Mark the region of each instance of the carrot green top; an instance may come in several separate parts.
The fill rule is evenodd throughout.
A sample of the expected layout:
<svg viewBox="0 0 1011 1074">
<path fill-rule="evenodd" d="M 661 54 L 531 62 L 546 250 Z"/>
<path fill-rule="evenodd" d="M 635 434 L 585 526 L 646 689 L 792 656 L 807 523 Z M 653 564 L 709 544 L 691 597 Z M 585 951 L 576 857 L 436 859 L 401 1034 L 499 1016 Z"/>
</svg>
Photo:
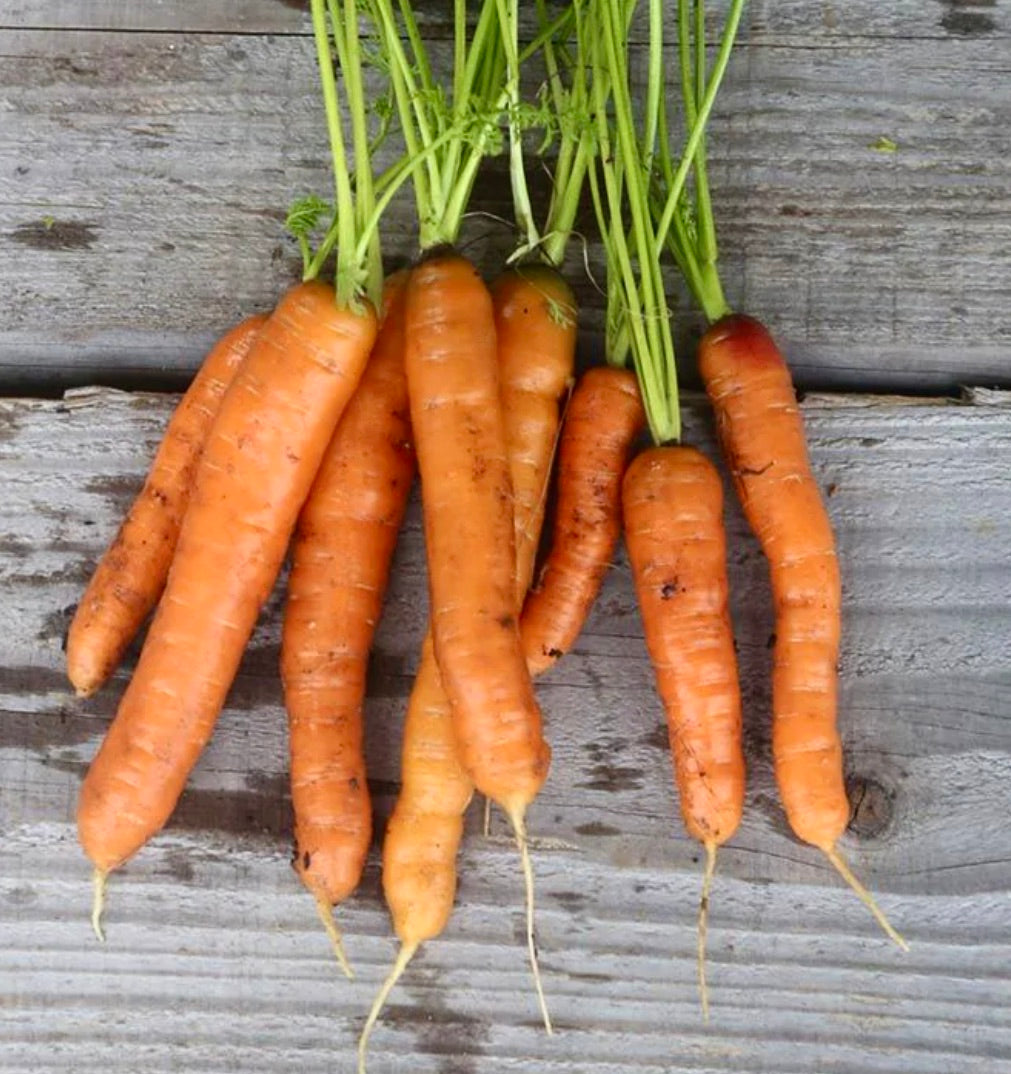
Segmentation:
<svg viewBox="0 0 1011 1074">
<path fill-rule="evenodd" d="M 640 385 L 652 437 L 657 444 L 679 441 L 681 432 L 675 354 L 661 260 L 670 233 L 689 237 L 690 223 L 681 201 L 732 47 L 745 0 L 732 0 L 716 61 L 701 97 L 692 96 L 694 111 L 689 117 L 690 131 L 678 163 L 675 167 L 666 132 L 664 104 L 664 0 L 647 0 L 649 28 L 647 97 L 641 120 L 636 121 L 630 84 L 628 30 L 639 0 L 581 0 L 575 5 L 580 47 L 591 69 L 591 100 L 597 136 L 597 167 L 590 172 L 590 185 L 606 254 L 608 273 L 607 349 L 609 361 L 622 365 L 629 351 Z M 718 287 L 706 289 L 714 306 L 724 300 Z"/>
<path fill-rule="evenodd" d="M 419 222 L 420 245 L 423 250 L 455 242 L 482 158 L 502 151 L 501 121 L 507 103 L 504 85 L 506 61 L 496 0 L 482 0 L 473 26 L 468 18 L 466 0 L 453 0 L 453 52 L 451 85 L 445 86 L 436 79 L 410 1 L 402 0 L 395 7 L 392 0 L 363 0 L 379 37 L 383 65 L 388 68 L 405 150 L 402 172 L 412 176 Z"/>
<path fill-rule="evenodd" d="M 316 196 L 299 199 L 288 212 L 287 227 L 299 242 L 303 257 L 304 279 L 316 278 L 336 246 L 335 290 L 339 307 L 353 307 L 365 296 L 378 308 L 381 300 L 382 270 L 378 223 L 391 191 L 377 204 L 371 161 L 371 149 L 363 74 L 363 55 L 359 32 L 358 0 L 311 0 L 311 14 L 332 163 L 335 197 L 332 204 Z M 314 251 L 308 240 L 319 221 L 329 212 L 332 218 L 326 234 Z M 340 87 L 334 63 L 335 54 L 340 73 Z M 341 96 L 347 105 L 342 111 Z"/>
<path fill-rule="evenodd" d="M 707 80 L 705 41 L 705 0 L 677 0 L 678 54 L 685 123 L 688 133 L 688 141 L 678 170 L 673 168 L 662 100 L 654 110 L 659 141 L 658 176 L 652 188 L 652 203 L 659 245 L 669 247 L 685 279 L 710 323 L 729 313 L 716 267 L 717 245 L 708 181 L 705 141 L 705 127 L 728 62 L 743 8 L 743 0 L 731 4 L 718 52 Z M 694 201 L 690 199 L 684 183 L 690 166 L 694 168 Z"/>
<path fill-rule="evenodd" d="M 576 216 L 587 169 L 595 148 L 589 115 L 587 70 L 579 55 L 572 56 L 565 42 L 571 33 L 577 5 L 567 5 L 553 19 L 549 17 L 545 0 L 536 0 L 538 31 L 533 42 L 521 50 L 518 43 L 519 23 L 519 0 L 497 0 L 507 67 L 505 87 L 509 136 L 510 176 L 516 222 L 521 236 L 510 261 L 516 261 L 534 255 L 555 269 L 561 265 Z M 522 134 L 529 128 L 539 128 L 544 134 L 539 154 L 557 141 L 557 153 L 553 171 L 551 197 L 542 222 L 538 224 L 529 194 L 523 156 Z M 540 50 L 546 77 L 537 101 L 523 102 L 520 93 L 520 65 Z"/>
</svg>

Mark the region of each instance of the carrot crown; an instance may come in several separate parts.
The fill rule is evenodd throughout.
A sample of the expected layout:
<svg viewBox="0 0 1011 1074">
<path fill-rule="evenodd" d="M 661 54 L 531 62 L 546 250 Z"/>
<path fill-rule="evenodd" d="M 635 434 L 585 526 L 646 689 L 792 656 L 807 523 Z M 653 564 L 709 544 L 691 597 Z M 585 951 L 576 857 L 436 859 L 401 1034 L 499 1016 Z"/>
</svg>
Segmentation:
<svg viewBox="0 0 1011 1074">
<path fill-rule="evenodd" d="M 687 236 L 689 225 L 685 211 L 677 212 L 726 66 L 745 0 L 732 0 L 717 60 L 690 124 L 690 133 L 675 167 L 665 126 L 664 83 L 664 0 L 648 0 L 649 41 L 647 95 L 642 120 L 637 123 L 632 102 L 628 56 L 628 28 L 638 6 L 637 0 L 588 0 L 576 6 L 580 47 L 592 70 L 592 99 L 597 141 L 596 167 L 590 171 L 590 187 L 607 258 L 608 276 L 607 345 L 609 362 L 623 365 L 629 352 L 638 378 L 652 437 L 657 444 L 679 441 L 681 432 L 676 360 L 661 259 L 675 217 Z"/>
</svg>

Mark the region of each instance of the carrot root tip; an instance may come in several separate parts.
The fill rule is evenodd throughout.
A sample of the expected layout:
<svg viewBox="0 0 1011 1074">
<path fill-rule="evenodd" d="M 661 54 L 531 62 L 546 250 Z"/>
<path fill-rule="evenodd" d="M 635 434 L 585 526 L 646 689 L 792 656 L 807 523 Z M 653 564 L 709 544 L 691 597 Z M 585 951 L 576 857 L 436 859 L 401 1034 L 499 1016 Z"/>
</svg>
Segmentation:
<svg viewBox="0 0 1011 1074">
<path fill-rule="evenodd" d="M 891 924 L 868 889 L 858 880 L 843 857 L 834 845 L 820 848 L 836 870 L 869 910 L 879 925 L 890 939 L 905 952 L 909 951 L 909 944 Z"/>
<path fill-rule="evenodd" d="M 316 897 L 317 912 L 326 933 L 330 940 L 333 952 L 340 967 L 349 980 L 354 980 L 354 973 L 346 955 L 341 934 L 334 919 L 333 908 L 330 903 L 322 894 Z"/>
<path fill-rule="evenodd" d="M 97 868 L 93 870 L 92 878 L 93 898 L 92 903 L 91 924 L 98 941 L 104 943 L 106 939 L 102 926 L 102 917 L 104 909 L 108 872 Z"/>
<path fill-rule="evenodd" d="M 368 1041 L 378 1018 L 392 990 L 412 959 L 418 948 L 419 944 L 415 942 L 403 944 L 391 969 L 375 998 L 359 1038 L 357 1054 L 358 1058 L 357 1074 L 366 1074 L 366 1064 Z"/>
<path fill-rule="evenodd" d="M 516 841 L 520 854 L 525 890 L 526 928 L 528 955 L 536 993 L 545 1030 L 548 1036 L 553 1035 L 553 1029 L 542 985 L 534 929 L 534 878 L 523 814 L 518 810 L 509 810 L 509 818 L 513 826 Z"/>
<path fill-rule="evenodd" d="M 709 1023 L 709 1004 L 705 962 L 708 925 L 708 916 L 710 893 L 716 865 L 716 843 L 708 840 L 705 844 L 706 859 L 699 905 L 697 932 L 697 966 L 700 1000 L 703 1022 Z"/>
<path fill-rule="evenodd" d="M 490 838 L 491 820 L 491 799 L 486 796 L 484 800 L 483 819 L 483 838 Z"/>
</svg>

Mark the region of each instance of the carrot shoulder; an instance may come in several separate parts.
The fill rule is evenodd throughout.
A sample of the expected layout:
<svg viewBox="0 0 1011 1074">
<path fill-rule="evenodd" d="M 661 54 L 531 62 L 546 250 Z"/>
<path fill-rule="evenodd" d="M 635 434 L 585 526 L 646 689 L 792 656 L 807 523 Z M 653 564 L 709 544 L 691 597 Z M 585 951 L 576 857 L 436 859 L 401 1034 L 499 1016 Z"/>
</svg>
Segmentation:
<svg viewBox="0 0 1011 1074">
<path fill-rule="evenodd" d="M 103 685 L 117 665 L 162 591 L 176 547 L 180 527 L 189 501 L 194 475 L 208 433 L 223 396 L 267 319 L 265 315 L 253 315 L 234 327 L 215 344 L 173 414 L 143 486 L 111 544 L 100 561 L 77 608 L 67 638 L 67 674 L 78 695 L 87 697 Z"/>
<path fill-rule="evenodd" d="M 315 898 L 331 937 L 336 937 L 330 908 L 348 896 L 359 883 L 371 836 L 371 812 L 363 750 L 362 706 L 365 694 L 367 662 L 414 473 L 403 351 L 403 292 L 406 276 L 400 273 L 388 280 L 384 291 L 385 317 L 366 369 L 331 440 L 296 526 L 282 636 L 281 667 L 289 729 L 292 797 L 295 821 L 294 869 Z"/>
<path fill-rule="evenodd" d="M 135 671 L 116 716 L 82 786 L 78 808 L 79 838 L 100 875 L 120 865 L 165 824 L 215 723 L 262 604 L 270 593 L 296 519 L 340 414 L 358 382 L 377 330 L 370 308 L 359 314 L 337 309 L 332 288 L 313 282 L 297 285 L 286 294 L 262 330 L 219 410 L 203 453 L 166 587 Z"/>
</svg>

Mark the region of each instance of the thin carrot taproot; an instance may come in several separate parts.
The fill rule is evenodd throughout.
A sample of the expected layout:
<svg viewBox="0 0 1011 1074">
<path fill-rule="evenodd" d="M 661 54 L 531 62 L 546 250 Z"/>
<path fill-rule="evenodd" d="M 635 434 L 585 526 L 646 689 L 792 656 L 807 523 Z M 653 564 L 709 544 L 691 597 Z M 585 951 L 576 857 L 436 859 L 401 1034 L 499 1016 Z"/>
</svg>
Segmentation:
<svg viewBox="0 0 1011 1074">
<path fill-rule="evenodd" d="M 558 466 L 558 497 L 550 551 L 524 604 L 521 619 L 521 638 L 528 665 L 535 676 L 549 669 L 571 648 L 584 624 L 612 560 L 618 542 L 621 520 L 621 481 L 632 446 L 645 421 L 635 374 L 615 367 L 595 367 L 584 373 L 575 387 L 567 409 L 560 442 Z"/>
<path fill-rule="evenodd" d="M 406 272 L 389 277 L 384 287 L 384 311 L 381 327 L 365 371 L 329 444 L 296 526 L 282 633 L 281 670 L 288 719 L 292 801 L 295 821 L 293 866 L 313 897 L 342 968 L 351 976 L 332 908 L 348 896 L 359 882 L 371 838 L 371 810 L 363 749 L 362 707 L 365 694 L 367 661 L 414 472 L 403 356 L 403 294 Z"/>
<path fill-rule="evenodd" d="M 164 586 L 191 491 L 194 474 L 205 440 L 222 398 L 266 320 L 266 315 L 253 315 L 229 330 L 212 348 L 172 416 L 143 485 L 110 546 L 101 559 L 79 603 L 68 632 L 66 649 L 68 677 L 80 697 L 90 696 L 106 682 L 155 604 Z"/>
</svg>

